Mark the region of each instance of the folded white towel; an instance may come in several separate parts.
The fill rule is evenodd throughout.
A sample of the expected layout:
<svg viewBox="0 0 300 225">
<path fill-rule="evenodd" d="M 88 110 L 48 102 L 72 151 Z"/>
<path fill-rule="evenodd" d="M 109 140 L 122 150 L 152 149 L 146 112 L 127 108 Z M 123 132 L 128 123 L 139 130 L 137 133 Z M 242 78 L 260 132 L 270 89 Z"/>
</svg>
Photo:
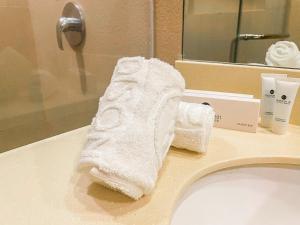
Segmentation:
<svg viewBox="0 0 300 225">
<path fill-rule="evenodd" d="M 175 120 L 180 99 L 184 89 L 185 83 L 180 73 L 171 66 L 156 59 L 147 60 L 141 57 L 134 57 L 130 58 L 124 58 L 119 60 L 113 74 L 110 84 L 106 90 L 104 96 L 100 98 L 99 105 L 99 109 L 92 123 L 88 136 L 87 144 L 82 152 L 80 159 L 80 165 L 84 167 L 88 167 L 91 174 L 95 181 L 125 194 L 134 199 L 138 199 L 143 195 L 151 192 L 155 185 L 158 172 L 162 165 L 164 159 L 173 139 L 174 135 Z"/>
<path fill-rule="evenodd" d="M 199 104 L 194 103 L 180 102 L 177 118 L 175 130 L 175 137 L 171 145 L 178 148 L 182 148 L 194 151 L 203 153 L 207 151 L 207 148 L 212 128 L 213 127 L 215 114 L 213 108 L 207 105 Z"/>
<path fill-rule="evenodd" d="M 270 46 L 266 54 L 265 60 L 267 65 L 272 66 L 286 67 L 295 68 L 300 68 L 300 57 L 299 50 L 297 46 L 294 42 L 284 41 L 279 41 Z"/>
</svg>

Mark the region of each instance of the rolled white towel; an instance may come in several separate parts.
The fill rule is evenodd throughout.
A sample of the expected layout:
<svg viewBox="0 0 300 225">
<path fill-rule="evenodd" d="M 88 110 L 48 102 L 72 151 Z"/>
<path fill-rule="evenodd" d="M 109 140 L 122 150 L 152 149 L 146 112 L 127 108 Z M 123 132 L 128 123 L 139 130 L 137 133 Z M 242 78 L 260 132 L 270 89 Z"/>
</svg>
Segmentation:
<svg viewBox="0 0 300 225">
<path fill-rule="evenodd" d="M 145 194 L 150 194 L 154 187 L 157 179 L 158 172 L 162 165 L 164 159 L 173 139 L 176 115 L 181 96 L 184 90 L 185 83 L 180 73 L 171 66 L 156 59 L 147 60 L 141 57 L 134 57 L 130 58 L 124 58 L 119 60 L 113 74 L 110 84 L 106 90 L 104 96 L 100 98 L 99 105 L 99 109 L 92 123 L 88 136 L 87 143 L 81 154 L 79 163 L 81 167 L 88 167 L 90 173 L 95 181 L 108 187 L 121 192 L 134 199 L 138 199 Z"/>
<path fill-rule="evenodd" d="M 177 118 L 175 129 L 175 137 L 172 143 L 172 146 L 189 150 L 203 153 L 207 151 L 207 148 L 212 128 L 213 128 L 215 114 L 213 108 L 207 105 L 200 104 L 194 103 L 180 102 Z"/>
<path fill-rule="evenodd" d="M 279 41 L 270 46 L 266 54 L 265 60 L 267 65 L 272 66 L 286 67 L 295 68 L 300 68 L 300 57 L 299 50 L 297 46 L 294 42 L 284 41 Z"/>
</svg>

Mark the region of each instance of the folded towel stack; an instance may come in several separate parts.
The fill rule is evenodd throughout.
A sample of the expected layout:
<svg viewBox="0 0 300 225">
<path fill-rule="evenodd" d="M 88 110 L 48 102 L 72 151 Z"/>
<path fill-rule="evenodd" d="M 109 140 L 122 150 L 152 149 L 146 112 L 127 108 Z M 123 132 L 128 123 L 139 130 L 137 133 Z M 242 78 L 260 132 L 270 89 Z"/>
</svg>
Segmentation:
<svg viewBox="0 0 300 225">
<path fill-rule="evenodd" d="M 212 128 L 213 128 L 215 114 L 213 108 L 207 105 L 193 103 L 181 102 L 179 106 L 175 130 L 175 137 L 171 145 L 178 148 L 182 148 L 198 152 L 202 152 L 202 153 L 206 152 Z"/>
<path fill-rule="evenodd" d="M 80 159 L 80 167 L 88 167 L 89 172 L 95 181 L 106 186 L 121 192 L 134 199 L 138 199 L 143 195 L 149 194 L 155 186 L 158 172 L 162 165 L 164 159 L 174 137 L 174 130 L 177 111 L 181 96 L 183 92 L 185 83 L 180 73 L 171 66 L 156 59 L 147 60 L 141 57 L 134 57 L 130 58 L 124 58 L 119 60 L 113 74 L 110 84 L 106 90 L 104 96 L 100 98 L 99 105 L 99 109 L 92 123 L 88 136 L 87 144 L 82 152 Z"/>
<path fill-rule="evenodd" d="M 300 57 L 299 50 L 297 46 L 294 42 L 284 41 L 279 41 L 270 46 L 266 54 L 265 60 L 267 65 L 272 66 L 284 67 L 295 68 L 300 68 Z"/>
</svg>

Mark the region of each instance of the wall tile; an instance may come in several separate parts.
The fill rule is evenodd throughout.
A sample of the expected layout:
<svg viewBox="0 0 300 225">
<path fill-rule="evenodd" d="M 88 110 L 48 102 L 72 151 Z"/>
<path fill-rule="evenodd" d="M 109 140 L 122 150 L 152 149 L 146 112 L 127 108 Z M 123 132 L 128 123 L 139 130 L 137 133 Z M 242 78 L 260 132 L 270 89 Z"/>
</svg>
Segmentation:
<svg viewBox="0 0 300 225">
<path fill-rule="evenodd" d="M 183 0 L 156 0 L 155 3 L 155 56 L 169 63 L 174 65 L 176 59 L 182 58 L 181 57 L 182 30 Z"/>
</svg>

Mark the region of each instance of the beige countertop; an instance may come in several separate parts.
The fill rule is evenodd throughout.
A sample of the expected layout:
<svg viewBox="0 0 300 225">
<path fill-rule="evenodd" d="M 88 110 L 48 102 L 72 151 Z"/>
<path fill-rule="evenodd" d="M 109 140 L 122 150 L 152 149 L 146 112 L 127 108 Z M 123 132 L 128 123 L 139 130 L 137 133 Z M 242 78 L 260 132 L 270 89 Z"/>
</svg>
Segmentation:
<svg viewBox="0 0 300 225">
<path fill-rule="evenodd" d="M 186 187 L 204 175 L 225 168 L 250 164 L 272 163 L 291 164 L 300 164 L 300 126 L 290 126 L 289 133 L 283 136 L 279 136 L 259 127 L 258 133 L 248 133 L 214 128 L 207 155 L 201 155 L 182 150 L 172 149 L 168 154 L 161 172 L 156 188 L 151 196 L 144 197 L 138 201 L 134 201 L 118 193 L 112 191 L 92 182 L 87 175 L 77 170 L 77 163 L 80 152 L 84 144 L 88 126 L 0 154 L 0 225 L 60 225 L 64 224 L 81 225 L 111 225 L 115 224 L 132 225 L 168 225 L 176 202 Z"/>
</svg>

